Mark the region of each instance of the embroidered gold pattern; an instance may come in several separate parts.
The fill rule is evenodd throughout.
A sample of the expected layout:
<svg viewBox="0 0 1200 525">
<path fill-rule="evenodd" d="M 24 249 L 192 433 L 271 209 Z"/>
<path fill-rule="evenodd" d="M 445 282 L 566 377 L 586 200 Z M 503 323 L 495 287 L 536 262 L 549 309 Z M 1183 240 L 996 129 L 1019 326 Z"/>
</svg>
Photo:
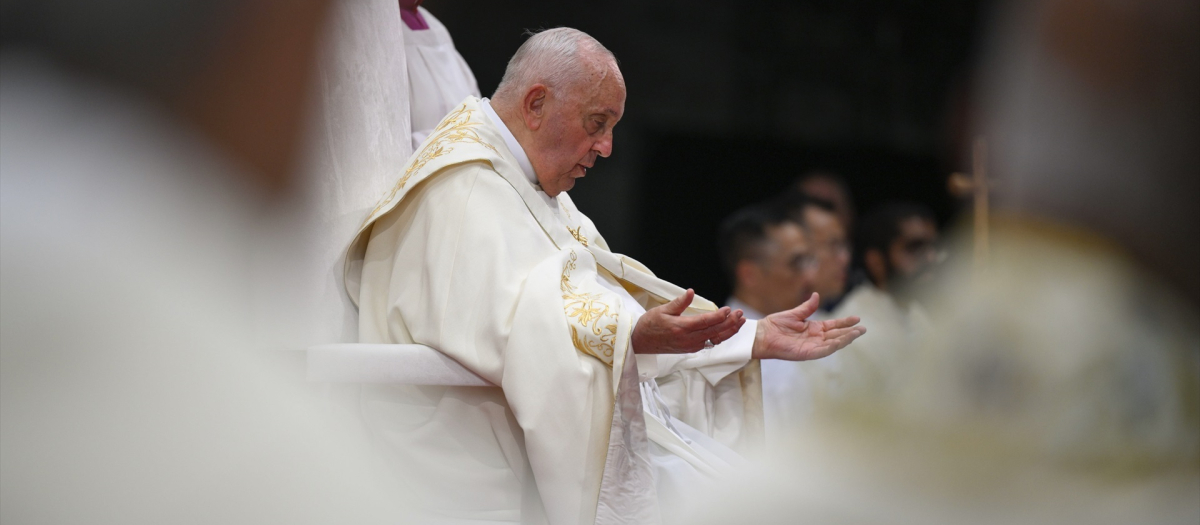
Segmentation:
<svg viewBox="0 0 1200 525">
<path fill-rule="evenodd" d="M 589 246 L 587 238 L 580 231 L 582 226 L 577 227 L 573 229 L 568 226 L 566 228 L 575 239 L 576 240 L 585 247 Z"/>
<path fill-rule="evenodd" d="M 565 312 L 569 320 L 573 319 L 578 325 L 570 325 L 573 345 L 581 352 L 597 358 L 611 366 L 614 353 L 614 346 L 618 328 L 617 323 L 618 315 L 610 306 L 600 301 L 600 294 L 586 293 L 580 292 L 570 281 L 570 272 L 576 268 L 577 255 L 571 250 L 568 260 L 563 268 L 560 281 L 560 288 L 563 294 Z"/>
<path fill-rule="evenodd" d="M 477 122 L 471 122 L 472 111 L 463 104 L 444 118 L 434 130 L 431 138 L 421 150 L 414 155 L 403 175 L 389 193 L 375 208 L 368 217 L 367 222 L 373 219 L 378 211 L 391 202 L 394 197 L 407 183 L 413 174 L 430 162 L 453 151 L 453 144 L 473 142 L 481 145 L 497 153 L 496 147 L 482 140 L 475 128 L 481 124 Z"/>
</svg>

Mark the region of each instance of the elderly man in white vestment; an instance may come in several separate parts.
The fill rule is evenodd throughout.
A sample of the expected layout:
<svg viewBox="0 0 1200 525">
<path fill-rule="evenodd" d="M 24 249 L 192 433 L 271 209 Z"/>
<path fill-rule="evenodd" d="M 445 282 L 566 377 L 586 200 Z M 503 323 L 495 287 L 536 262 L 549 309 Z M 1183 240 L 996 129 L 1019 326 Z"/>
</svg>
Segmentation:
<svg viewBox="0 0 1200 525">
<path fill-rule="evenodd" d="M 659 279 L 637 261 L 611 251 L 590 220 L 576 208 L 566 192 L 598 159 L 611 154 L 613 130 L 624 110 L 625 86 L 614 56 L 598 42 L 580 31 L 562 27 L 533 35 L 514 55 L 492 100 L 468 98 L 449 114 L 422 145 L 350 246 L 346 268 L 347 291 L 360 307 L 360 340 L 365 343 L 422 343 L 438 349 L 501 388 L 387 386 L 365 388 L 362 408 L 365 419 L 422 501 L 449 520 L 540 523 L 656 522 L 671 518 L 671 511 L 698 486 L 742 461 L 740 453 L 761 440 L 761 395 L 757 359 L 815 359 L 830 354 L 864 333 L 856 318 L 807 323 L 818 299 L 755 322 Z M 707 386 L 712 401 L 705 413 L 669 414 L 654 379 L 673 374 Z"/>
</svg>

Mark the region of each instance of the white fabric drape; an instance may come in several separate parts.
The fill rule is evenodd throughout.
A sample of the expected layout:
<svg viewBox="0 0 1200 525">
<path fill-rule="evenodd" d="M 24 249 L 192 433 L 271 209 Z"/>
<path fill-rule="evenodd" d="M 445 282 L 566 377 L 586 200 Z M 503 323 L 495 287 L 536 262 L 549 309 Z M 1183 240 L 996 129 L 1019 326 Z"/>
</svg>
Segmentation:
<svg viewBox="0 0 1200 525">
<path fill-rule="evenodd" d="M 267 317 L 286 316 L 284 320 L 272 319 L 285 333 L 270 335 L 297 349 L 320 343 L 357 342 L 357 315 L 341 286 L 341 258 L 347 243 L 384 191 L 395 183 L 412 151 L 409 137 L 411 128 L 403 25 L 396 2 L 385 0 L 362 0 L 337 3 L 326 34 L 313 109 L 314 117 L 303 164 L 302 201 L 279 227 L 280 232 L 292 232 L 301 224 L 301 234 L 290 233 L 280 242 L 290 242 L 284 260 L 264 261 L 262 280 L 275 288 L 267 293 L 290 298 L 291 312 L 262 312 Z"/>
<path fill-rule="evenodd" d="M 419 8 L 429 27 L 425 30 L 412 30 L 402 23 L 407 67 L 411 122 L 411 144 L 414 151 L 441 121 L 460 101 L 469 96 L 480 97 L 480 92 L 476 80 L 468 65 L 456 49 L 449 32 L 441 22 L 424 8 Z"/>
</svg>

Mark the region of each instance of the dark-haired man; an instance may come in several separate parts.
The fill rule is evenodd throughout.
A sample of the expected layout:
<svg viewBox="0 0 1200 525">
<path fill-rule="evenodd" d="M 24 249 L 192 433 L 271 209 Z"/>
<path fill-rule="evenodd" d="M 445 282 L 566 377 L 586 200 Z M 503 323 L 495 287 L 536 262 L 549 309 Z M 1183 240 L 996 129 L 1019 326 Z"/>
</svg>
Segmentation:
<svg viewBox="0 0 1200 525">
<path fill-rule="evenodd" d="M 818 313 L 818 317 L 824 317 L 841 299 L 845 292 L 851 255 L 850 247 L 846 228 L 836 210 L 835 205 L 827 201 L 797 192 L 789 192 L 772 203 L 794 221 L 802 225 L 815 258 L 815 267 L 810 291 L 815 292 L 820 296 L 824 309 Z"/>
<path fill-rule="evenodd" d="M 766 315 L 794 308 L 811 294 L 817 268 L 816 261 L 801 225 L 776 210 L 763 206 L 752 206 L 736 212 L 723 223 L 719 233 L 718 245 L 724 269 L 732 284 L 732 294 L 726 303 L 730 308 L 742 310 L 748 319 L 759 319 Z"/>
<path fill-rule="evenodd" d="M 938 231 L 934 216 L 928 208 L 920 204 L 901 202 L 886 205 L 865 218 L 858 234 L 857 243 L 863 267 L 869 281 L 858 287 L 847 296 L 841 308 L 856 308 L 870 297 L 890 296 L 899 306 L 909 307 L 911 287 L 913 283 L 927 277 L 928 271 L 936 259 L 936 244 L 938 240 Z"/>
<path fill-rule="evenodd" d="M 928 328 L 928 320 L 922 308 L 913 300 L 914 288 L 928 277 L 937 257 L 938 229 L 932 212 L 926 207 L 917 203 L 898 202 L 887 204 L 863 218 L 856 240 L 862 263 L 868 279 L 850 292 L 834 311 L 834 315 L 858 315 L 869 321 L 874 329 L 870 336 L 863 337 L 853 350 L 841 356 L 837 394 L 862 389 L 874 391 L 887 388 L 895 379 L 895 373 L 890 373 L 919 342 Z"/>
<path fill-rule="evenodd" d="M 832 207 L 837 216 L 839 221 L 847 231 L 853 231 L 855 224 L 856 210 L 853 198 L 848 186 L 843 178 L 833 172 L 821 170 L 815 170 L 807 173 L 798 178 L 791 187 L 792 191 L 797 192 L 813 199 L 829 203 Z"/>
</svg>

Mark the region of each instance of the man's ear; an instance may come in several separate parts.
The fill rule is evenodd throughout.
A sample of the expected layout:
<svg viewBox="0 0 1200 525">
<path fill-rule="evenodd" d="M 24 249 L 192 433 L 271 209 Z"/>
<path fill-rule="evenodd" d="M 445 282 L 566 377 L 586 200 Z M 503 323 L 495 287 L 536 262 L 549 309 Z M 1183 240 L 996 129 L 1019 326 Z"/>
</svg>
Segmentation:
<svg viewBox="0 0 1200 525">
<path fill-rule="evenodd" d="M 888 273 L 887 268 L 887 263 L 882 252 L 876 249 L 867 249 L 863 255 L 863 261 L 866 272 L 876 286 L 882 290 L 886 290 Z"/>
<path fill-rule="evenodd" d="M 531 87 L 526 93 L 522 100 L 522 117 L 527 128 L 532 131 L 538 130 L 543 122 L 544 116 L 545 104 L 548 92 L 547 87 L 539 83 Z"/>
</svg>

